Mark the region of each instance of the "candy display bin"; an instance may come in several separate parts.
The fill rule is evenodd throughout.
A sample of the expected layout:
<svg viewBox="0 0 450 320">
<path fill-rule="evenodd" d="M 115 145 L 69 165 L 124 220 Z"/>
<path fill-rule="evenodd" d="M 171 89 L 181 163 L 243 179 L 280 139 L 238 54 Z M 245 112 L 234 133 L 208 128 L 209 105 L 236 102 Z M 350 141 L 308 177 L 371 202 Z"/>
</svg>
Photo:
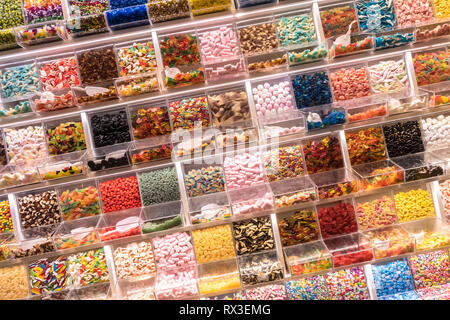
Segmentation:
<svg viewBox="0 0 450 320">
<path fill-rule="evenodd" d="M 381 228 L 369 231 L 364 233 L 370 240 L 374 249 L 375 257 L 377 259 L 381 259 L 414 252 L 415 248 L 415 239 L 402 226 L 398 226 L 392 227 Z"/>
<path fill-rule="evenodd" d="M 42 164 L 37 167 L 41 180 L 45 181 L 69 177 L 79 175 L 87 174 L 86 159 L 87 154 L 83 151 L 79 151 L 63 155 L 54 156 L 46 159 L 43 164 Z"/>
<path fill-rule="evenodd" d="M 308 44 L 288 52 L 288 60 L 289 66 L 293 66 L 305 63 L 317 62 L 322 60 L 326 60 L 328 53 L 328 48 L 326 43 L 316 43 L 314 44 Z"/>
<path fill-rule="evenodd" d="M 113 82 L 106 82 L 102 83 L 97 83 L 91 86 L 83 86 L 73 87 L 72 90 L 75 96 L 76 100 L 76 104 L 81 106 L 85 106 L 96 103 L 103 102 L 115 99 L 118 99 L 118 95 L 115 87 Z"/>
<path fill-rule="evenodd" d="M 201 61 L 198 42 L 197 41 L 197 34 L 195 30 L 188 30 L 183 33 L 173 33 L 161 34 L 158 36 L 160 49 L 164 70 L 162 75 L 165 80 L 165 86 L 168 88 L 182 87 L 204 82 L 204 70 Z M 183 46 L 179 45 L 183 42 Z"/>
<path fill-rule="evenodd" d="M 301 142 L 307 170 L 308 174 L 313 174 L 326 171 L 343 168 L 344 164 L 341 144 L 339 135 L 335 132 L 323 134 L 305 138 Z"/>
<path fill-rule="evenodd" d="M 94 154 L 88 154 L 86 159 L 88 167 L 90 172 L 94 172 L 101 171 L 123 167 L 129 166 L 131 165 L 130 156 L 128 150 L 129 146 L 128 142 L 116 145 L 99 148 L 95 148 L 93 151 Z"/>
<path fill-rule="evenodd" d="M 167 160 L 171 158 L 173 147 L 172 143 L 170 141 L 170 136 L 163 136 L 155 138 L 139 141 L 135 141 L 130 145 L 129 150 L 132 165 L 137 165 L 142 163 L 146 163 L 154 161 L 158 161 Z"/>
<path fill-rule="evenodd" d="M 310 177 L 316 186 L 318 191 L 318 196 L 319 200 L 333 198 L 343 196 L 354 193 L 358 192 L 357 179 L 351 171 L 343 168 L 338 169 L 311 175 Z"/>
<path fill-rule="evenodd" d="M 184 180 L 184 184 L 188 198 L 200 197 L 209 194 L 227 191 L 226 190 L 225 183 L 225 177 L 223 165 L 216 163 L 214 158 L 207 158 L 199 160 L 197 159 L 194 161 L 187 161 L 182 163 L 182 172 Z"/>
<path fill-rule="evenodd" d="M 0 45 L 0 51 L 10 50 L 13 49 L 20 48 L 20 47 L 17 43 L 16 37 L 15 36 L 15 32 L 14 28 L 6 28 L 8 29 L 4 29 L 0 30 L 0 38 L 1 36 Z"/>
<path fill-rule="evenodd" d="M 450 22 L 446 20 L 434 23 L 421 26 L 417 26 L 415 30 L 415 41 L 418 42 L 426 41 L 428 40 L 442 38 L 450 35 Z"/>
<path fill-rule="evenodd" d="M 16 241 L 14 234 L 8 233 L 3 233 L 1 234 L 0 235 L 0 261 L 4 261 L 9 259 L 10 257 L 10 253 L 9 244 L 11 243 L 15 243 Z"/>
<path fill-rule="evenodd" d="M 156 205 L 148 206 L 142 209 L 140 218 L 142 223 L 140 224 L 142 233 L 143 234 L 153 233 L 170 229 L 175 228 L 180 228 L 184 226 L 184 222 L 182 217 L 184 209 L 181 201 L 174 201 Z"/>
<path fill-rule="evenodd" d="M 122 298 L 128 300 L 155 300 L 154 286 L 155 282 L 155 277 L 151 277 L 153 278 L 137 281 L 122 281 L 118 283 L 119 288 Z"/>
<path fill-rule="evenodd" d="M 110 32 L 107 26 L 106 19 L 103 13 L 99 13 L 86 16 L 75 16 L 67 19 L 65 24 L 67 33 L 70 38 L 77 38 L 91 35 L 96 34 Z"/>
<path fill-rule="evenodd" d="M 188 200 L 190 221 L 191 225 L 207 223 L 215 221 L 228 219 L 232 217 L 232 213 L 228 195 L 225 191 L 206 195 L 200 197 L 190 198 Z"/>
<path fill-rule="evenodd" d="M 364 103 L 361 100 L 361 104 L 356 106 L 351 103 L 347 104 L 346 102 L 341 102 L 335 104 L 345 107 L 347 112 L 347 118 L 349 124 L 353 123 L 387 116 L 387 102 L 372 102 L 372 97 L 367 98 L 363 98 L 368 103 Z"/>
<path fill-rule="evenodd" d="M 428 152 L 421 153 L 417 153 L 391 159 L 394 163 L 403 168 L 405 177 L 405 182 L 413 181 L 418 180 L 430 178 L 444 175 L 446 171 L 446 163 L 438 157 L 438 153 Z"/>
<path fill-rule="evenodd" d="M 71 221 L 65 221 L 61 223 L 55 232 L 53 236 L 53 242 L 56 250 L 62 250 L 70 248 L 74 248 L 86 245 L 97 243 L 99 239 L 98 238 L 97 233 L 95 229 L 97 224 L 100 217 L 98 216 L 94 216 L 75 220 Z"/>
<path fill-rule="evenodd" d="M 22 230 L 22 236 L 23 240 L 9 243 L 8 246 L 10 253 L 11 258 L 15 259 L 27 257 L 37 255 L 41 255 L 46 253 L 53 252 L 55 249 L 51 236 L 52 237 L 53 232 L 57 229 L 58 225 L 54 224 L 25 230 Z"/>
<path fill-rule="evenodd" d="M 258 55 L 245 56 L 246 63 L 247 67 L 249 73 L 256 74 L 260 73 L 262 74 L 271 72 L 270 73 L 278 71 L 282 71 L 286 69 L 288 65 L 287 60 L 287 55 L 284 51 L 276 51 L 262 54 Z"/>
<path fill-rule="evenodd" d="M 216 141 L 215 137 L 216 129 L 199 129 L 197 128 L 191 131 L 185 131 L 172 134 L 173 152 L 173 156 L 177 159 L 181 160 L 186 159 L 196 158 L 203 155 L 208 156 L 214 153 L 216 148 Z"/>
<path fill-rule="evenodd" d="M 334 268 L 367 262 L 374 260 L 374 253 L 371 242 L 367 237 L 360 233 L 352 233 L 354 234 L 331 238 L 324 240 L 325 244 L 332 256 Z"/>
<path fill-rule="evenodd" d="M 117 59 L 114 50 L 114 45 L 110 44 L 101 46 L 84 48 L 76 51 L 75 54 L 77 62 L 77 67 L 81 84 L 84 86 L 93 86 L 95 90 L 90 89 L 89 91 L 93 91 L 92 96 L 99 91 L 103 94 L 105 90 L 97 90 L 97 85 L 102 86 L 102 84 L 112 81 L 118 77 Z M 87 95 L 91 95 L 88 91 Z"/>
<path fill-rule="evenodd" d="M 149 74 L 135 75 L 136 76 L 123 77 L 115 81 L 116 89 L 120 98 L 128 97 L 133 96 L 160 91 L 160 85 L 157 78 L 155 73 L 147 73 Z"/>
<path fill-rule="evenodd" d="M 260 118 L 260 124 L 263 129 L 260 129 L 261 135 L 261 140 L 267 140 L 283 138 L 288 138 L 291 136 L 304 134 L 306 131 L 306 120 L 305 116 L 302 111 L 296 110 L 291 111 L 292 116 L 288 116 L 289 120 L 285 120 L 277 121 L 277 116 L 274 117 L 274 121 L 269 117 Z"/>
<path fill-rule="evenodd" d="M 197 270 L 196 266 L 185 266 L 185 267 L 170 269 L 172 268 L 158 270 L 155 285 L 155 294 L 158 300 L 188 299 L 191 299 L 197 296 L 199 292 L 197 284 Z"/>
<path fill-rule="evenodd" d="M 232 146 L 237 149 L 244 149 L 248 147 L 255 147 L 258 143 L 258 133 L 256 127 L 250 127 L 246 128 L 239 128 L 235 129 L 229 128 L 224 130 L 220 132 L 216 130 L 216 143 L 218 151 L 226 151 L 226 147 L 227 148 Z"/>
<path fill-rule="evenodd" d="M 213 3 L 205 3 L 200 0 L 190 0 L 190 5 L 192 12 L 193 16 L 195 16 L 212 13 L 216 12 L 227 11 L 231 10 L 231 0 L 216 0 L 211 2 Z"/>
<path fill-rule="evenodd" d="M 128 172 L 130 173 L 117 174 L 97 179 L 98 186 L 101 197 L 101 202 L 103 213 L 107 214 L 108 213 L 132 209 L 141 208 L 141 198 L 138 180 L 135 172 Z"/>
<path fill-rule="evenodd" d="M 157 71 L 157 65 L 154 46 L 151 38 L 145 38 L 119 43 L 114 45 L 115 54 L 118 62 L 117 66 L 120 77 L 126 77 L 153 73 Z"/>
<path fill-rule="evenodd" d="M 147 10 L 147 6 L 144 4 L 140 5 L 123 8 L 120 8 L 107 11 L 105 13 L 107 24 L 110 30 L 115 31 L 139 26 L 150 25 L 150 22 Z"/>
<path fill-rule="evenodd" d="M 210 295 L 216 293 L 234 291 L 241 287 L 239 272 L 235 259 L 211 263 L 203 264 L 198 265 L 198 286 L 200 295 Z"/>
<path fill-rule="evenodd" d="M 95 148 L 100 148 L 108 146 L 115 146 L 126 143 L 131 141 L 132 133 L 128 114 L 126 109 L 122 107 L 111 108 L 107 111 L 98 112 L 95 111 L 87 113 L 87 116 L 90 127 L 91 146 Z"/>
<path fill-rule="evenodd" d="M 450 80 L 450 71 L 448 67 L 448 63 L 449 55 L 448 50 L 446 46 L 424 50 L 422 51 L 417 51 L 411 52 L 413 62 L 417 85 L 421 87 L 425 85 L 442 82 Z M 434 72 L 430 74 L 428 71 L 429 68 L 433 68 Z"/>
<path fill-rule="evenodd" d="M 0 190 L 18 186 L 32 184 L 40 182 L 39 174 L 37 168 L 38 161 L 34 161 L 16 165 L 7 165 L 0 168 Z"/>
<path fill-rule="evenodd" d="M 429 218 L 431 219 L 424 219 L 420 221 L 416 221 L 405 223 L 402 225 L 409 233 L 411 237 L 415 239 L 415 251 L 423 251 L 436 249 L 444 247 L 448 247 L 450 244 L 450 226 L 444 222 L 439 219 Z"/>
<path fill-rule="evenodd" d="M 170 136 L 172 131 L 167 104 L 167 100 L 159 100 L 154 102 L 133 104 L 128 107 L 129 114 L 134 140 L 140 140 L 147 139 L 156 145 L 157 144 L 165 144 L 170 142 L 170 139 L 165 139 Z"/>
<path fill-rule="evenodd" d="M 152 24 L 173 20 L 183 18 L 187 18 L 191 17 L 190 7 L 189 0 L 149 0 L 147 6 L 149 17 Z"/>
<path fill-rule="evenodd" d="M 377 0 L 373 6 L 371 0 L 356 0 L 355 4 L 357 11 L 358 20 L 360 29 L 367 32 L 374 31 L 390 30 L 394 28 L 397 24 L 396 17 L 394 11 L 394 6 L 393 1 L 389 2 L 384 2 Z M 379 16 L 383 16 L 380 20 Z"/>
<path fill-rule="evenodd" d="M 83 152 L 86 148 L 86 139 L 84 129 L 80 115 L 76 115 L 74 116 L 47 120 L 43 123 L 44 131 L 46 136 L 47 148 L 50 157 L 66 155 Z M 62 159 L 57 159 L 58 161 Z"/>
<path fill-rule="evenodd" d="M 231 202 L 233 214 L 236 216 L 241 215 L 245 215 L 265 212 L 274 209 L 274 205 L 273 194 L 268 184 L 261 184 L 259 185 L 241 188 L 236 190 L 232 190 L 228 192 L 230 201 Z"/>
<path fill-rule="evenodd" d="M 64 25 L 64 21 L 54 21 L 50 22 L 36 24 L 17 27 L 14 29 L 16 35 L 17 43 L 24 48 L 30 46 L 58 41 L 66 40 L 68 39 L 66 31 Z"/>
<path fill-rule="evenodd" d="M 242 56 L 240 51 L 236 29 L 233 24 L 223 24 L 225 25 L 203 28 L 197 30 L 200 49 L 201 57 L 204 65 L 207 66 L 211 64 L 215 64 L 232 60 Z M 222 49 L 220 45 L 225 46 Z"/>
<path fill-rule="evenodd" d="M 101 217 L 96 227 L 99 237 L 102 242 L 109 241 L 141 234 L 140 226 L 141 222 L 140 213 L 141 215 L 141 208 L 135 208 L 106 214 Z"/>
<path fill-rule="evenodd" d="M 234 0 L 235 6 L 238 9 L 253 6 L 263 4 L 271 3 L 275 3 L 277 1 L 275 0 Z"/>
<path fill-rule="evenodd" d="M 421 90 L 429 93 L 429 97 L 428 104 L 429 107 L 441 107 L 447 106 L 450 102 L 450 81 L 446 81 L 444 82 L 438 83 L 425 86 L 421 87 Z"/>
<path fill-rule="evenodd" d="M 0 121 L 9 121 L 7 120 L 35 116 L 35 111 L 32 105 L 28 99 L 23 99 L 25 100 L 14 101 L 2 103 L 0 105 Z"/>
<path fill-rule="evenodd" d="M 252 81 L 252 87 L 253 99 L 258 120 L 261 123 L 278 122 L 293 119 L 299 114 L 293 111 L 296 111 L 294 96 L 293 91 L 289 77 L 275 77 L 261 81 Z M 262 96 L 266 96 L 265 100 Z M 271 97 L 267 97 L 268 94 Z"/>
<path fill-rule="evenodd" d="M 348 65 L 336 67 L 330 67 L 328 71 L 329 73 L 330 83 L 334 101 L 337 102 L 364 98 L 372 95 L 373 93 L 370 86 L 369 79 L 368 66 L 367 62 L 362 62 L 360 63 L 353 63 Z M 356 106 L 358 101 L 354 101 Z"/>
<path fill-rule="evenodd" d="M 106 282 L 107 283 L 99 283 L 91 285 L 81 288 L 76 288 L 71 290 L 69 296 L 66 300 L 112 300 L 113 297 L 111 288 L 110 283 Z"/>
<path fill-rule="evenodd" d="M 225 89 L 213 90 L 207 91 L 207 96 L 209 111 L 211 118 L 212 125 L 219 130 L 245 128 L 252 126 L 253 122 L 250 109 L 246 90 L 244 85 L 226 87 Z"/>
<path fill-rule="evenodd" d="M 398 223 L 393 196 L 392 190 L 383 190 L 377 193 L 365 196 L 357 197 L 354 200 L 359 229 L 361 231 L 371 230 L 384 227 L 390 226 Z"/>
<path fill-rule="evenodd" d="M 305 113 L 308 131 L 328 128 L 332 126 L 345 124 L 347 121 L 347 113 L 345 108 L 339 106 L 339 105 L 328 104 L 315 107 L 301 109 Z"/>
<path fill-rule="evenodd" d="M 276 22 L 278 40 L 281 47 L 287 50 L 292 50 L 304 45 L 316 44 L 317 40 L 317 29 L 313 18 L 312 7 L 310 6 L 299 10 L 285 12 L 275 15 L 275 24 Z M 301 27 L 298 26 L 299 23 Z"/>
<path fill-rule="evenodd" d="M 319 226 L 317 222 L 317 214 L 314 207 L 305 207 L 298 210 L 292 210 L 281 213 L 277 213 L 277 222 L 281 243 L 282 247 L 286 247 L 319 240 L 320 236 Z"/>
<path fill-rule="evenodd" d="M 353 198 L 345 199 L 316 206 L 318 218 L 321 234 L 323 239 L 350 234 L 358 231 L 358 228 L 356 218 L 356 211 Z"/>
<path fill-rule="evenodd" d="M 59 198 L 59 202 L 63 221 L 70 221 L 82 218 L 86 218 L 101 215 L 101 210 L 98 187 L 95 180 L 90 180 L 80 183 L 65 184 L 56 188 Z"/>
<path fill-rule="evenodd" d="M 329 3 L 321 4 L 319 5 L 321 22 L 325 38 L 331 38 L 336 36 L 343 35 L 347 33 L 351 24 L 352 24 L 351 33 L 359 32 L 359 25 L 358 27 L 355 5 L 353 1 L 332 1 Z"/>
<path fill-rule="evenodd" d="M 275 23 L 273 16 L 272 15 L 261 18 L 256 18 L 247 20 L 239 21 L 236 24 L 240 45 L 241 52 L 246 56 L 251 56 L 256 55 L 267 54 L 278 50 L 279 46 Z M 258 33 L 258 37 L 254 36 Z"/>
<path fill-rule="evenodd" d="M 420 93 L 416 95 L 411 95 L 403 93 L 398 94 L 390 95 L 387 102 L 389 115 L 392 115 L 409 112 L 420 112 L 428 107 L 428 102 L 429 98 L 427 93 Z"/>
<path fill-rule="evenodd" d="M 300 177 L 283 181 L 279 181 L 270 183 L 270 187 L 274 195 L 275 208 L 295 207 L 301 204 L 306 203 L 317 200 L 317 191 L 315 185 L 312 181 L 309 176 Z"/>
<path fill-rule="evenodd" d="M 13 101 L 22 100 L 29 98 L 36 93 L 40 91 L 39 76 L 35 59 L 0 65 L 0 78 L 1 82 L 0 89 L 2 103 Z M 16 77 L 16 73 L 28 74 L 26 81 Z"/>
<path fill-rule="evenodd" d="M 419 300 L 448 300 L 448 293 L 450 290 L 450 284 L 447 284 L 443 285 L 438 285 L 426 288 L 420 289 L 416 291 L 419 297 L 418 301 Z"/>
<path fill-rule="evenodd" d="M 211 118 L 207 96 L 202 94 L 192 94 L 190 95 L 180 96 L 169 100 L 169 116 L 172 126 L 174 134 L 172 133 L 173 141 L 175 141 L 181 137 L 186 138 L 187 133 L 184 131 L 190 131 L 194 129 L 203 129 L 211 127 Z M 209 134 L 214 136 L 214 133 Z M 179 136 L 175 135 L 177 132 Z"/>
<path fill-rule="evenodd" d="M 238 260 L 241 279 L 242 286 L 249 286 L 283 279 L 284 275 L 283 267 L 276 252 L 277 251 L 265 251 L 267 252 L 253 254 L 239 257 Z"/>
<path fill-rule="evenodd" d="M 318 272 L 330 269 L 332 268 L 332 257 L 330 253 L 323 242 L 321 240 L 297 245 L 284 248 L 285 260 L 289 267 L 291 274 L 295 276 Z"/>
<path fill-rule="evenodd" d="M 383 160 L 359 165 L 352 167 L 359 181 L 358 184 L 358 189 L 361 191 L 367 191 L 382 187 L 396 184 L 404 182 L 404 170 L 393 162 L 389 160 Z"/>
<path fill-rule="evenodd" d="M 415 29 L 414 27 L 410 27 L 406 28 L 397 28 L 393 30 L 389 31 L 381 31 L 375 33 L 375 50 L 379 50 L 398 47 L 406 45 L 410 45 L 416 42 L 415 33 L 414 35 Z"/>
<path fill-rule="evenodd" d="M 70 89 L 60 89 L 52 92 L 48 91 L 38 92 L 30 98 L 31 104 L 36 113 L 42 114 L 53 111 L 70 108 L 76 107 L 76 100 L 74 92 Z"/>
<path fill-rule="evenodd" d="M 431 187 L 430 183 L 425 183 L 420 181 L 397 186 L 394 190 L 394 198 L 397 215 L 399 223 L 402 223 L 429 218 L 435 218 L 436 214 L 434 204 Z"/>
<path fill-rule="evenodd" d="M 87 16 L 91 14 L 100 14 L 104 12 L 110 8 L 109 4 L 109 0 L 98 0 L 94 3 L 93 4 L 89 3 L 85 5 L 87 3 L 81 2 L 81 4 L 79 0 L 68 0 L 67 3 L 69 13 L 71 17 L 78 16 Z"/>
<path fill-rule="evenodd" d="M 342 39 L 343 35 L 333 37 L 327 40 L 328 50 L 328 57 L 331 59 L 355 54 L 371 52 L 374 50 L 375 43 L 375 39 L 374 34 L 368 33 L 354 33 L 349 35 L 349 39 Z"/>
<path fill-rule="evenodd" d="M 77 62 L 73 51 L 68 53 L 60 54 L 45 57 L 37 60 L 37 68 L 40 79 L 40 84 L 41 92 L 69 89 L 73 86 L 77 86 L 80 85 L 80 80 L 77 68 Z"/>
</svg>

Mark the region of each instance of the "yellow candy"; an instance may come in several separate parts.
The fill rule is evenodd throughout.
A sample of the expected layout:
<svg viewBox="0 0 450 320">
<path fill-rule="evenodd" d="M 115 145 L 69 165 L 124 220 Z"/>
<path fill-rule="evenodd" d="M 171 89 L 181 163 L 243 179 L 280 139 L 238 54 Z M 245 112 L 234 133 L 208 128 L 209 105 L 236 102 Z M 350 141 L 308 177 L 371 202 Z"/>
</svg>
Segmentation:
<svg viewBox="0 0 450 320">
<path fill-rule="evenodd" d="M 435 9 L 437 18 L 446 18 L 450 17 L 450 2 L 447 0 L 434 0 Z"/>
<path fill-rule="evenodd" d="M 427 190 L 417 189 L 415 190 L 411 190 L 407 192 L 401 192 L 397 193 L 394 197 L 395 201 L 395 205 L 397 212 L 399 222 L 405 222 L 435 216 L 434 206 L 431 194 Z"/>
</svg>

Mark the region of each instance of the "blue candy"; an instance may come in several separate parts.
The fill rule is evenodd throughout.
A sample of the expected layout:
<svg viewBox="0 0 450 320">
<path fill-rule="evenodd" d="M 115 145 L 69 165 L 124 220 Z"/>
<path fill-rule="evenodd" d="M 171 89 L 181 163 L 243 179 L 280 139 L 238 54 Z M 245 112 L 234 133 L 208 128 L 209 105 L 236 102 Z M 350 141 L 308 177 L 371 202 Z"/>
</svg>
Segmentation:
<svg viewBox="0 0 450 320">
<path fill-rule="evenodd" d="M 301 109 L 321 105 L 328 104 L 332 102 L 332 97 L 329 80 L 327 73 L 323 71 L 313 73 L 309 74 L 297 75 L 292 79 L 292 83 L 294 91 L 295 101 L 296 99 L 297 108 Z"/>
<path fill-rule="evenodd" d="M 110 7 L 111 9 L 115 9 L 129 7 L 133 6 L 142 5 L 148 3 L 148 0 L 110 0 Z"/>
<path fill-rule="evenodd" d="M 236 9 L 237 8 L 241 8 L 253 6 L 262 4 L 271 3 L 275 2 L 275 0 L 235 0 Z"/>
<path fill-rule="evenodd" d="M 112 30 L 116 30 L 139 26 L 144 25 L 149 25 L 149 19 L 145 5 L 140 6 L 124 8 L 108 11 L 106 13 L 106 18 L 109 26 Z"/>
<path fill-rule="evenodd" d="M 382 49 L 398 47 L 404 45 L 405 45 L 414 41 L 414 36 L 412 32 L 402 33 L 398 32 L 394 34 L 383 35 L 377 36 L 376 39 L 375 44 L 376 50 L 380 50 Z"/>
<path fill-rule="evenodd" d="M 404 259 L 397 260 L 383 264 L 376 265 L 372 265 L 372 269 L 376 291 L 378 298 L 414 290 L 414 285 L 413 280 L 409 266 L 405 257 Z"/>
<path fill-rule="evenodd" d="M 399 293 L 392 295 L 380 297 L 379 300 L 419 300 L 420 298 L 416 292 L 414 291 L 406 291 L 408 292 Z"/>
<path fill-rule="evenodd" d="M 396 23 L 394 12 L 393 0 L 361 0 L 356 2 L 356 5 L 358 13 L 358 17 L 361 30 L 366 31 L 373 31 L 392 30 Z"/>
</svg>

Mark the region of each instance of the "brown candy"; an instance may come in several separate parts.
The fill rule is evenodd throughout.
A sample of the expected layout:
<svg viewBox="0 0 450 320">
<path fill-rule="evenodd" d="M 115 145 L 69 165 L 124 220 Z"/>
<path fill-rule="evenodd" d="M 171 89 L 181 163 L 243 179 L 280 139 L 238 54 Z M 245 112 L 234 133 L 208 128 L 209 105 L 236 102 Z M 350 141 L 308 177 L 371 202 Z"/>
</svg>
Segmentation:
<svg viewBox="0 0 450 320">
<path fill-rule="evenodd" d="M 77 54 L 78 66 L 79 71 L 81 78 L 82 84 L 92 84 L 105 81 L 112 80 L 118 77 L 118 73 L 115 55 L 112 48 L 100 48 L 81 52 Z"/>
<path fill-rule="evenodd" d="M 241 90 L 242 91 L 232 91 L 208 96 L 208 101 L 212 114 L 212 118 L 215 126 L 221 125 L 230 124 L 235 122 L 250 119 L 249 109 L 248 100 L 246 92 Z"/>
<path fill-rule="evenodd" d="M 274 243 L 272 225 L 269 217 L 260 217 L 233 223 L 235 238 L 235 243 L 237 254 L 240 255 L 248 254 L 265 250 L 274 249 Z"/>
<path fill-rule="evenodd" d="M 18 208 L 23 228 L 26 229 L 33 228 L 41 226 L 54 224 L 60 222 L 61 215 L 60 215 L 57 195 L 55 191 L 46 191 L 39 194 L 22 196 L 18 198 Z"/>
<path fill-rule="evenodd" d="M 241 45 L 241 49 L 244 54 L 251 54 L 267 52 L 277 48 L 278 46 L 277 36 L 274 23 L 264 23 L 264 24 L 248 26 L 243 28 L 239 29 L 239 38 Z"/>
</svg>

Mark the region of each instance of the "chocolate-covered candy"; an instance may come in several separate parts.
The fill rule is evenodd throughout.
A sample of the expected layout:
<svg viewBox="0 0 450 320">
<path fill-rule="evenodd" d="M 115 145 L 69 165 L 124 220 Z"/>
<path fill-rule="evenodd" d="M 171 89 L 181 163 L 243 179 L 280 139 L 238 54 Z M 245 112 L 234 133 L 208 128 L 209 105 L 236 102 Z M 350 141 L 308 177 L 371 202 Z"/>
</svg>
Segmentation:
<svg viewBox="0 0 450 320">
<path fill-rule="evenodd" d="M 21 248 L 19 247 L 15 248 L 11 248 L 11 256 L 14 258 L 22 258 L 35 255 L 43 254 L 45 253 L 54 251 L 54 247 L 51 238 L 49 238 L 48 241 L 40 242 L 33 245 L 32 247 L 28 248 Z"/>
<path fill-rule="evenodd" d="M 59 223 L 61 218 L 58 203 L 59 203 L 57 195 L 55 191 L 47 191 L 40 193 L 27 195 L 17 198 L 18 204 L 18 208 L 21 219 L 22 227 L 26 229 Z"/>
<path fill-rule="evenodd" d="M 235 238 L 235 242 L 237 254 L 240 255 L 248 254 L 265 250 L 274 249 L 274 243 L 272 227 L 270 217 L 260 217 L 258 218 L 254 218 L 247 220 L 233 223 Z"/>
<path fill-rule="evenodd" d="M 236 122 L 249 119 L 250 115 L 247 94 L 244 92 L 246 91 L 238 90 L 208 96 L 208 102 L 211 110 L 212 116 L 213 121 L 215 126 L 229 124 Z"/>
<path fill-rule="evenodd" d="M 274 23 L 263 23 L 265 24 L 247 26 L 239 29 L 239 38 L 242 52 L 245 54 L 253 54 L 267 52 L 277 48 L 278 46 L 277 36 Z"/>
<path fill-rule="evenodd" d="M 281 263 L 277 260 L 272 257 L 265 255 L 258 255 L 254 256 L 251 256 L 245 259 L 243 264 L 241 267 L 241 277 L 243 284 L 247 285 L 251 285 L 259 283 L 272 281 L 279 280 L 283 278 L 283 273 Z"/>
</svg>

